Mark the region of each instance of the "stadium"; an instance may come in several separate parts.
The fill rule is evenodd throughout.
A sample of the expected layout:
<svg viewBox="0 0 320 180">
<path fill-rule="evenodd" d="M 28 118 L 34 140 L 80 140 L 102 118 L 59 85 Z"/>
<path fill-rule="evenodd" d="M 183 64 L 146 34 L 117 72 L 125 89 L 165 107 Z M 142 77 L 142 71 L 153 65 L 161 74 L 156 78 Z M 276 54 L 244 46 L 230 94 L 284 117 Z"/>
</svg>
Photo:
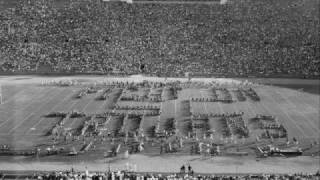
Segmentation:
<svg viewBox="0 0 320 180">
<path fill-rule="evenodd" d="M 0 178 L 5 179 L 304 179 L 316 179 L 320 177 L 319 156 L 319 134 L 320 130 L 319 113 L 319 58 L 319 1 L 315 0 L 226 0 L 132 0 L 128 1 L 102 0 L 13 0 L 0 0 Z"/>
</svg>

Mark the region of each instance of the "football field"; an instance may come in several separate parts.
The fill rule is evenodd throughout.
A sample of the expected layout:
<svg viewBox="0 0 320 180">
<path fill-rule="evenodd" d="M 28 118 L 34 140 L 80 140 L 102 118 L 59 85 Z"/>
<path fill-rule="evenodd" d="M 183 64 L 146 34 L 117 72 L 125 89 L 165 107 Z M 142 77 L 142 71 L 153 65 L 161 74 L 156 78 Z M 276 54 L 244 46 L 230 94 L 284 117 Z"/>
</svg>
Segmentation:
<svg viewBox="0 0 320 180">
<path fill-rule="evenodd" d="M 99 93 L 88 94 L 81 98 L 77 99 L 73 96 L 82 89 L 85 85 L 71 86 L 67 87 L 51 86 L 40 86 L 40 79 L 34 78 L 28 79 L 20 79 L 16 78 L 16 83 L 5 81 L 2 77 L 2 86 L 3 104 L 0 105 L 0 144 L 7 144 L 18 149 L 25 149 L 51 142 L 51 136 L 46 135 L 58 122 L 60 118 L 49 118 L 44 116 L 52 112 L 68 112 L 75 111 L 82 112 L 86 114 L 94 114 L 101 113 L 112 110 L 115 104 L 122 105 L 142 105 L 147 103 L 142 102 L 124 101 L 115 102 L 110 99 L 114 99 L 119 89 L 112 89 L 109 99 L 101 101 L 96 99 Z M 174 100 L 169 100 L 159 103 L 150 103 L 153 105 L 161 106 L 161 112 L 160 117 L 152 116 L 146 116 L 136 128 L 140 127 L 147 132 L 151 127 L 156 125 L 158 119 L 160 119 L 160 129 L 164 127 L 166 120 L 173 117 L 177 122 L 178 128 L 185 137 L 188 133 L 187 127 L 190 120 L 190 110 L 194 113 L 213 113 L 220 114 L 225 113 L 244 112 L 243 118 L 247 124 L 250 124 L 249 120 L 253 118 L 258 114 L 275 116 L 278 120 L 287 129 L 289 140 L 294 137 L 300 141 L 302 146 L 318 140 L 320 132 L 319 117 L 319 95 L 311 94 L 284 88 L 263 85 L 255 87 L 255 89 L 262 101 L 256 102 L 249 99 L 245 101 L 236 101 L 232 103 L 210 102 L 194 102 L 189 100 L 192 98 L 203 98 L 210 97 L 211 91 L 205 88 L 190 88 L 182 89 L 178 94 L 178 98 Z M 64 125 L 66 129 L 75 130 L 82 126 L 85 120 L 84 118 L 70 118 Z M 216 119 L 210 117 L 209 125 L 218 135 L 222 127 Z M 115 117 L 109 126 L 117 126 L 117 120 Z M 256 136 L 251 134 L 248 139 L 254 141 Z M 235 94 L 230 90 L 233 99 L 236 99 Z M 188 103 L 191 103 L 188 110 Z M 130 127 L 135 125 L 129 124 Z"/>
</svg>

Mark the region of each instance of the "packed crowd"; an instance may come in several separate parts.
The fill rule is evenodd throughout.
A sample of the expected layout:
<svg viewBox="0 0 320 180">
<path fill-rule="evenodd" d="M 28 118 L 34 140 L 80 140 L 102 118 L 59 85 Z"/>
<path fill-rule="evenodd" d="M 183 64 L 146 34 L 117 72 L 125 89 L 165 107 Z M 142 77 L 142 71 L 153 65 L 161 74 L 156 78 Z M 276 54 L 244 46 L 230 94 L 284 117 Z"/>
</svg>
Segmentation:
<svg viewBox="0 0 320 180">
<path fill-rule="evenodd" d="M 90 0 L 72 0 L 62 1 L 63 5 L 58 6 L 56 0 L 21 0 L 15 8 L 6 9 L 0 12 L 0 72 L 5 73 L 88 73 L 121 74 L 126 75 L 140 73 L 158 76 L 184 76 L 187 71 L 194 75 L 209 76 L 215 75 L 232 76 L 287 76 L 314 77 L 319 75 L 319 54 L 317 54 L 317 25 L 319 21 L 317 0 L 303 1 L 299 0 L 243 1 L 231 1 L 227 5 L 153 4 L 131 4 Z"/>
<path fill-rule="evenodd" d="M 82 179 L 91 180 L 181 180 L 185 179 L 194 180 L 252 180 L 250 179 L 259 180 L 276 180 L 274 179 L 282 180 L 286 180 L 290 179 L 294 180 L 298 179 L 311 180 L 319 179 L 320 173 L 318 172 L 310 174 L 305 173 L 287 174 L 256 174 L 222 175 L 221 174 L 213 175 L 195 174 L 191 166 L 186 167 L 183 165 L 180 169 L 180 173 L 167 173 L 163 174 L 159 173 L 140 173 L 128 171 L 117 171 L 97 172 L 90 172 L 86 170 L 85 172 L 76 172 L 72 169 L 71 171 L 58 172 L 36 173 L 33 175 L 25 176 L 29 179 L 48 180 L 73 179 L 78 180 Z M 4 178 L 6 176 L 0 173 L 0 178 Z"/>
</svg>

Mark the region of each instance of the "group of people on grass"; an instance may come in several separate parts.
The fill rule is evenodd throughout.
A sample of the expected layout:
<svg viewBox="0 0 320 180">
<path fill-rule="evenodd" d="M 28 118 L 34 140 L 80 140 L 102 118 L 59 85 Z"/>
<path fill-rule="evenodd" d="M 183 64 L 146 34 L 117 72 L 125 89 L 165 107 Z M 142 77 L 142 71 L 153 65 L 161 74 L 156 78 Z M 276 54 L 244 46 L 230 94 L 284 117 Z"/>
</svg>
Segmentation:
<svg viewBox="0 0 320 180">
<path fill-rule="evenodd" d="M 72 169 L 71 171 L 57 172 L 35 173 L 34 175 L 30 175 L 27 179 L 50 180 L 66 180 L 70 179 L 77 180 L 185 180 L 183 179 L 192 180 L 254 180 L 276 180 L 274 179 L 283 180 L 314 180 L 320 178 L 320 172 L 312 173 L 281 174 L 228 174 L 199 174 L 195 173 L 190 165 L 187 166 L 183 165 L 180 169 L 180 173 L 145 173 L 122 171 L 117 171 L 97 172 L 90 172 L 87 170 L 84 172 L 76 172 Z M 5 175 L 2 173 L 0 173 L 0 179 L 5 179 Z"/>
</svg>

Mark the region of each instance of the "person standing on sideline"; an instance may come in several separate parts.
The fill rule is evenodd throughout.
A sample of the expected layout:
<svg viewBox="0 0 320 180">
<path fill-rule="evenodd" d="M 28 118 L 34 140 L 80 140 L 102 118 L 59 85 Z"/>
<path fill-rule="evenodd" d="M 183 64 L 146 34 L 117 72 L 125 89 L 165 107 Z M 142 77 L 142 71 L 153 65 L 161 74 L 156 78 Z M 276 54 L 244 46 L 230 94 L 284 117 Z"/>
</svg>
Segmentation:
<svg viewBox="0 0 320 180">
<path fill-rule="evenodd" d="M 180 173 L 183 174 L 185 173 L 185 166 L 183 164 L 182 167 L 180 169 Z"/>
</svg>

